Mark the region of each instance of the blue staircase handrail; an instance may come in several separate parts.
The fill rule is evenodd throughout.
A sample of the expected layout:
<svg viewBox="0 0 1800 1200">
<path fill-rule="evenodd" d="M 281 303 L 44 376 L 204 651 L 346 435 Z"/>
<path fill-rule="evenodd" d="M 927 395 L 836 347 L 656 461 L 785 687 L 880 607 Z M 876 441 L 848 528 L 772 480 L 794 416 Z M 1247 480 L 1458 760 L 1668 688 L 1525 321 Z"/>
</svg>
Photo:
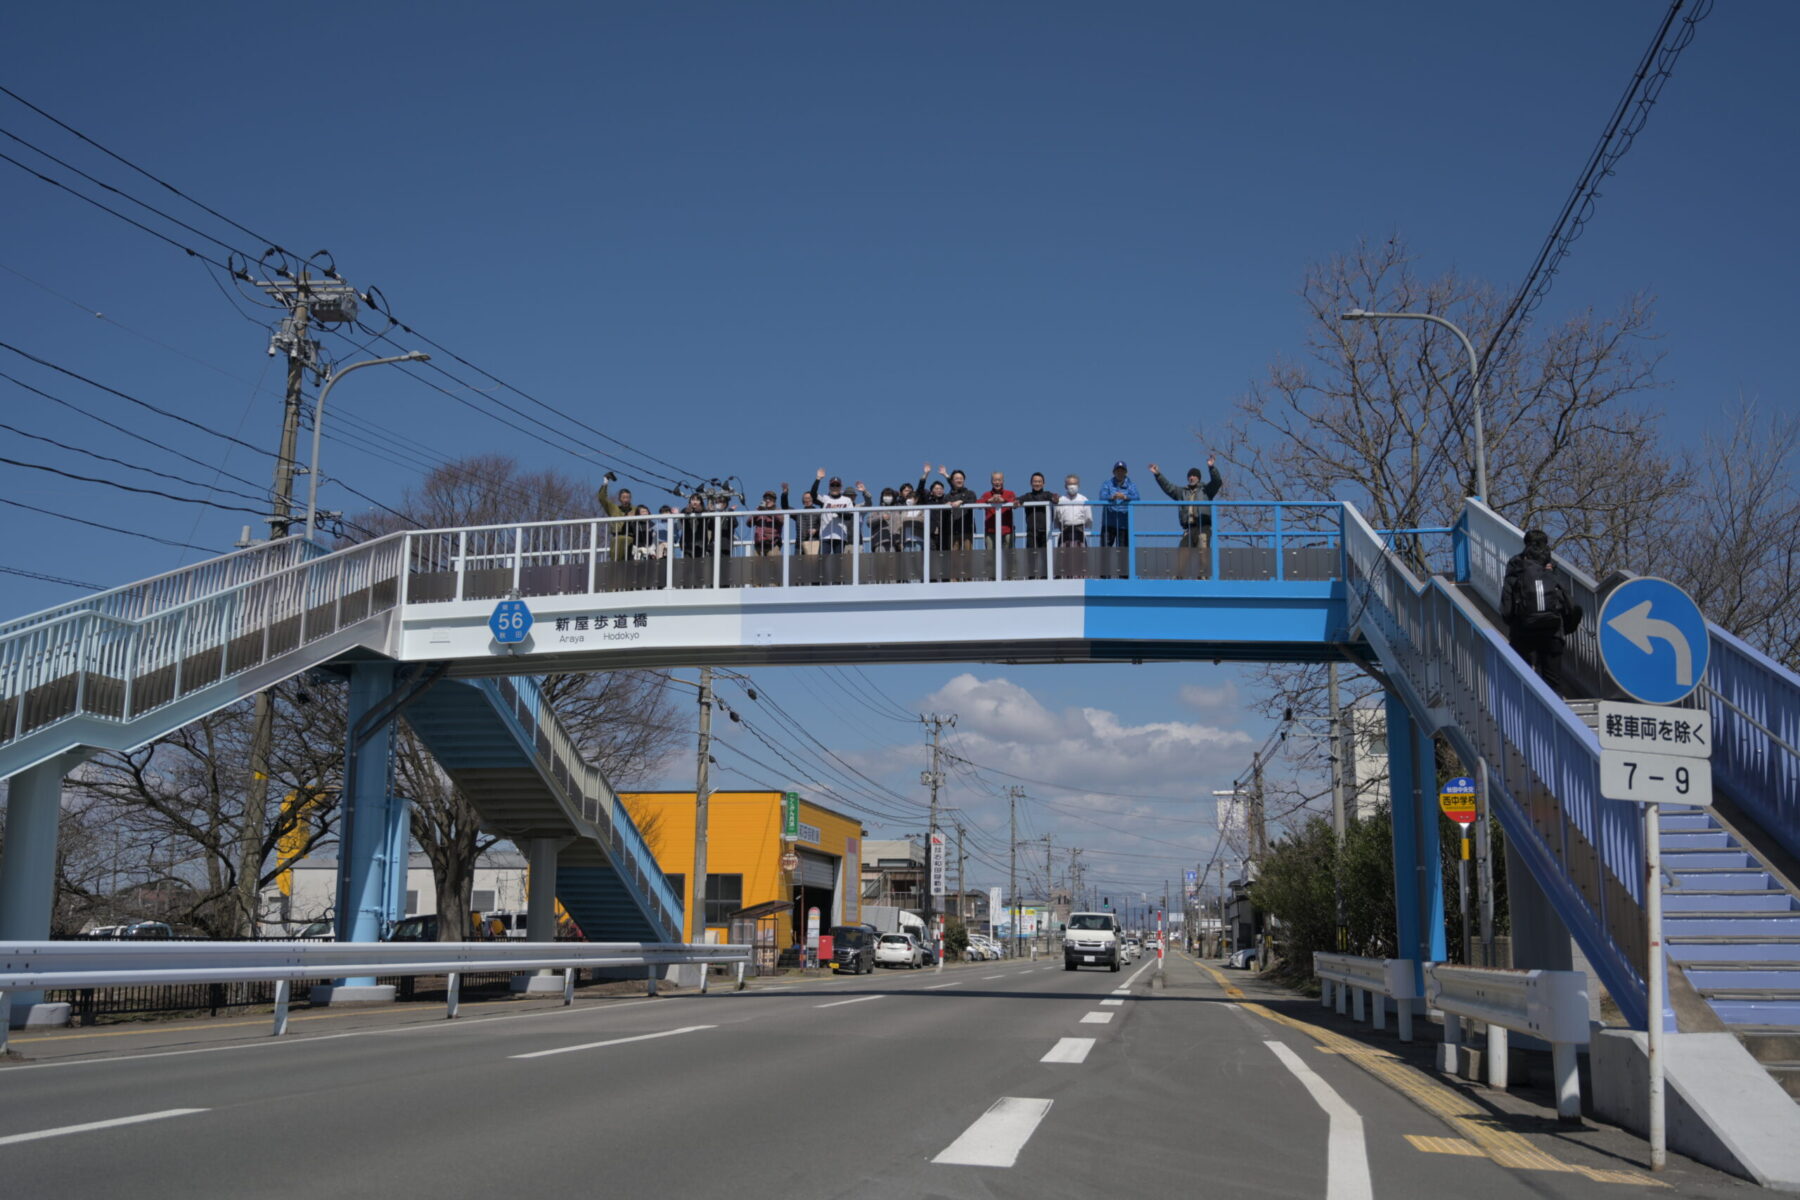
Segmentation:
<svg viewBox="0 0 1800 1200">
<path fill-rule="evenodd" d="M 1712 769 L 1716 789 L 1721 789 L 1789 852 L 1800 857 L 1800 677 L 1725 630 L 1709 623 L 1711 652 L 1703 689 L 1713 721 Z"/>
<path fill-rule="evenodd" d="M 583 756 L 543 696 L 535 677 L 519 676 L 467 680 L 488 694 L 496 709 L 510 718 L 522 742 L 532 748 L 546 780 L 562 791 L 565 802 L 578 807 L 582 819 L 601 837 L 624 885 L 642 907 L 657 913 L 664 933 L 678 935 L 682 927 L 683 902 L 665 877 L 629 812 L 603 773 Z"/>
<path fill-rule="evenodd" d="M 1470 599 L 1440 579 L 1418 580 L 1353 508 L 1345 507 L 1345 538 L 1352 629 L 1361 628 L 1414 713 L 1449 738 L 1464 760 L 1487 759 L 1493 811 L 1630 1024 L 1641 1029 L 1645 1020 L 1647 943 L 1642 915 L 1643 832 L 1636 806 L 1604 798 L 1599 791 L 1599 748 L 1596 736 L 1511 650 Z M 1458 551 L 1474 571 L 1489 571 L 1499 547 L 1485 535 Z"/>
</svg>

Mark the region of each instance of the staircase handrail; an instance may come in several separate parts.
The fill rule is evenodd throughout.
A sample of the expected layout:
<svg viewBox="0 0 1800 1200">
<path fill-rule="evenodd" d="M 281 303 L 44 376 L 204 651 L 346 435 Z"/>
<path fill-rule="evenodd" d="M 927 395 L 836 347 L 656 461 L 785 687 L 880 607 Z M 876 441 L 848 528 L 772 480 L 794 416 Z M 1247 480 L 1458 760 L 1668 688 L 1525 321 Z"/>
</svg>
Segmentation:
<svg viewBox="0 0 1800 1200">
<path fill-rule="evenodd" d="M 245 582 L 328 555 L 333 552 L 297 534 L 277 541 L 259 544 L 41 610 L 0 623 L 0 637 L 71 615 L 91 612 L 128 620 L 139 620 Z"/>
<path fill-rule="evenodd" d="M 236 675 L 351 624 L 397 607 L 405 563 L 402 538 L 396 534 L 316 557 L 297 551 L 303 559 L 136 617 L 94 608 L 72 608 L 0 634 L 0 702 L 14 701 L 8 727 L 0 730 L 1 743 L 77 716 L 127 721 L 170 704 L 196 689 Z M 77 697 L 47 720 L 34 721 L 24 700 L 37 687 L 74 679 Z M 164 668 L 174 668 L 177 677 L 146 705 L 135 683 Z M 197 656 L 217 653 L 217 663 L 201 685 L 181 674 Z M 277 623 L 299 621 L 292 646 L 277 645 L 270 634 Z M 346 618 L 345 602 L 358 587 L 368 591 L 368 610 Z M 332 610 L 329 631 L 309 630 L 308 618 L 328 606 Z M 378 603 L 377 587 L 392 582 L 391 596 Z M 259 646 L 242 646 L 242 639 L 263 635 Z"/>
<path fill-rule="evenodd" d="M 1598 738 L 1511 650 L 1469 597 L 1441 579 L 1420 580 L 1393 554 L 1354 508 L 1346 505 L 1345 538 L 1352 630 L 1361 626 L 1413 709 L 1450 737 L 1464 760 L 1487 759 L 1492 805 L 1514 847 L 1535 867 L 1534 873 L 1630 1023 L 1641 1029 L 1646 1003 L 1643 963 L 1648 959 L 1642 920 L 1642 832 L 1637 807 L 1600 795 Z M 1498 550 L 1489 537 L 1489 546 L 1471 545 L 1470 576 L 1493 571 L 1480 560 Z"/>
<path fill-rule="evenodd" d="M 535 678 L 526 676 L 479 679 L 468 681 L 496 696 L 513 717 L 543 765 L 553 790 L 561 790 L 563 802 L 575 805 L 582 820 L 597 830 L 611 854 L 621 854 L 626 860 L 618 876 L 639 899 L 656 907 L 668 931 L 680 933 L 682 902 L 666 879 L 627 809 L 601 769 L 587 760 L 541 691 Z"/>
</svg>

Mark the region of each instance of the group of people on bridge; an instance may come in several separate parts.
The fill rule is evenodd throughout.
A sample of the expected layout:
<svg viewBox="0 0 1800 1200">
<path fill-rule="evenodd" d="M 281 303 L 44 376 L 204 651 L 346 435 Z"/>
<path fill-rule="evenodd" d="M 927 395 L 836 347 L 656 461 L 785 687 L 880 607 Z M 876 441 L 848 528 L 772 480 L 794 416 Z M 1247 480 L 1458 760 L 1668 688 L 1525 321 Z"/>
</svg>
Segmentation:
<svg viewBox="0 0 1800 1200">
<path fill-rule="evenodd" d="M 720 490 L 709 498 L 696 489 L 680 512 L 665 504 L 657 513 L 634 501 L 630 489 L 609 492 L 617 478 L 609 471 L 596 496 L 607 517 L 622 518 L 610 531 L 610 556 L 616 561 L 669 557 L 708 558 L 738 543 L 738 521 L 747 527 L 746 553 L 763 556 L 780 554 L 791 521 L 793 554 L 840 555 L 861 535 L 869 552 L 963 551 L 975 548 L 977 514 L 982 522 L 982 544 L 989 548 L 1045 549 L 1048 545 L 1129 547 L 1132 533 L 1131 505 L 1144 499 L 1120 459 L 1092 498 L 1082 493 L 1079 475 L 1066 475 L 1061 492 L 1048 491 L 1042 471 L 1030 475 L 1030 490 L 1019 494 L 1007 488 L 1003 471 L 992 472 L 987 492 L 976 494 L 962 471 L 924 463 L 919 481 L 881 488 L 877 496 L 859 479 L 850 487 L 821 467 L 796 506 L 788 483 L 764 492 L 756 509 L 739 509 L 734 496 Z M 1166 478 L 1155 463 L 1148 465 L 1153 479 L 1171 500 L 1179 501 L 1180 547 L 1205 554 L 1214 524 L 1210 504 L 1224 487 L 1214 456 L 1207 457 L 1206 471 L 1190 467 L 1183 485 Z"/>
</svg>

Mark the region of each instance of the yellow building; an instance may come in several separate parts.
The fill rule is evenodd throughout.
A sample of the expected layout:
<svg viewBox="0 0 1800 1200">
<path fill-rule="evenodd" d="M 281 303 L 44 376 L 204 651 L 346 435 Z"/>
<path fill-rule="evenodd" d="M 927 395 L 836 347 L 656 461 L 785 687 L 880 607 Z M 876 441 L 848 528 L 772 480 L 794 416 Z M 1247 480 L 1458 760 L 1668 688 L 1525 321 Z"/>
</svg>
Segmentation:
<svg viewBox="0 0 1800 1200">
<path fill-rule="evenodd" d="M 776 945 L 783 950 L 804 940 L 807 909 L 819 908 L 821 931 L 860 920 L 861 843 L 865 833 L 860 821 L 799 798 L 796 840 L 784 841 L 784 793 L 770 791 L 716 791 L 709 794 L 706 926 L 709 940 L 727 940 L 730 913 L 775 902 L 790 902 L 792 909 L 775 922 Z M 647 792 L 621 795 L 658 863 L 687 903 L 691 896 L 688 880 L 694 864 L 695 796 L 692 792 Z M 798 861 L 792 870 L 783 870 L 783 853 L 791 850 Z"/>
</svg>

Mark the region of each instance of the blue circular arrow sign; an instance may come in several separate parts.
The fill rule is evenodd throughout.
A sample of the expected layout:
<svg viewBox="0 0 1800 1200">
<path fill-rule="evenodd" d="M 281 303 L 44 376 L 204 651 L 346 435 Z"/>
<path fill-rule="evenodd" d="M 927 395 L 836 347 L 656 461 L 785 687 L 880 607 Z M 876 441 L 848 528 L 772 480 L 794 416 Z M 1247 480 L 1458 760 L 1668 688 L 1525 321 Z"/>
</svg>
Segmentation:
<svg viewBox="0 0 1800 1200">
<path fill-rule="evenodd" d="M 526 640 L 533 623 L 533 618 L 526 604 L 522 600 L 511 599 L 498 602 L 487 624 L 495 641 L 504 645 L 518 644 Z"/>
<path fill-rule="evenodd" d="M 1674 704 L 1687 697 L 1704 678 L 1710 656 L 1710 638 L 1705 619 L 1695 602 L 1680 587 L 1660 578 L 1648 577 L 1631 579 L 1614 589 L 1602 604 L 1596 627 L 1602 661 L 1615 683 L 1632 698 L 1647 704 Z"/>
</svg>

